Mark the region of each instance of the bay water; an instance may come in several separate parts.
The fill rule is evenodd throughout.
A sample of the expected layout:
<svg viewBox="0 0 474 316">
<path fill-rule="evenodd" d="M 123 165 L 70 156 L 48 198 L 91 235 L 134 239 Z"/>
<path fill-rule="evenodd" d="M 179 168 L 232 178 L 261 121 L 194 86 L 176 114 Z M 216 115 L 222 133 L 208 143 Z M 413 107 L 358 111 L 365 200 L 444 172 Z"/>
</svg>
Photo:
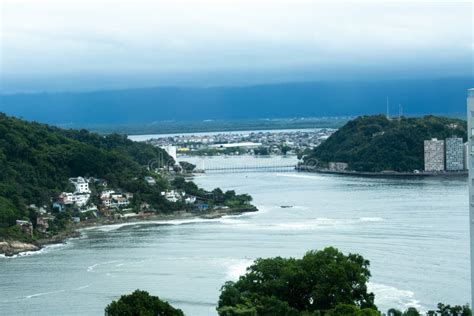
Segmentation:
<svg viewBox="0 0 474 316">
<path fill-rule="evenodd" d="M 238 173 L 210 173 L 196 176 L 194 182 L 207 189 L 218 187 L 252 195 L 259 212 L 210 220 L 194 219 L 140 223 L 106 226 L 85 230 L 82 237 L 26 255 L 12 258 L 0 258 L 0 315 L 103 315 L 105 306 L 121 295 L 137 289 L 146 290 L 180 308 L 188 315 L 216 315 L 215 306 L 218 300 L 220 287 L 228 280 L 236 280 L 257 257 L 300 257 L 309 250 L 333 246 L 346 253 L 352 252 L 361 254 L 371 262 L 370 290 L 376 294 L 376 303 L 383 312 L 392 307 L 404 309 L 411 305 L 425 311 L 440 302 L 462 304 L 469 302 L 470 294 L 468 204 L 467 179 L 460 178 L 394 179 L 377 179 L 278 171 L 250 172 L 241 169 Z M 230 159 L 240 163 L 257 158 L 233 157 L 206 158 L 211 165 L 228 164 Z"/>
</svg>

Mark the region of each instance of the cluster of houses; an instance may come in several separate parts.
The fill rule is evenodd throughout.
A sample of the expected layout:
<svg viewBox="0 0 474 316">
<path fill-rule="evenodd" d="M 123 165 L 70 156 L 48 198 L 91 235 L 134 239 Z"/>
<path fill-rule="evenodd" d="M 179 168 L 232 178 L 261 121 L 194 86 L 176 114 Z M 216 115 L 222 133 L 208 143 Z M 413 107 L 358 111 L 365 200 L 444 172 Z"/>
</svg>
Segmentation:
<svg viewBox="0 0 474 316">
<path fill-rule="evenodd" d="M 196 201 L 196 196 L 186 195 L 185 192 L 174 190 L 168 190 L 170 191 L 165 191 L 161 192 L 161 196 L 166 197 L 164 198 L 170 202 L 184 202 L 187 204 L 194 204 Z"/>
<path fill-rule="evenodd" d="M 32 204 L 28 208 L 33 209 L 37 212 L 36 223 L 36 230 L 42 233 L 46 233 L 50 225 L 50 222 L 56 218 L 52 215 L 47 213 L 45 207 L 38 207 Z M 33 223 L 27 220 L 16 220 L 16 225 L 19 226 L 23 233 L 32 236 L 33 234 Z"/>
<path fill-rule="evenodd" d="M 166 191 L 162 191 L 161 194 L 167 201 L 175 203 L 178 202 L 183 202 L 187 204 L 192 204 L 196 203 L 196 197 L 191 195 L 187 195 L 185 192 L 177 190 L 168 190 Z M 143 179 L 150 185 L 154 185 L 156 184 L 156 180 L 152 177 L 151 176 L 147 176 Z"/>
<path fill-rule="evenodd" d="M 85 212 L 98 209 L 97 206 L 90 204 L 91 192 L 89 185 L 90 181 L 97 181 L 100 179 L 86 179 L 82 177 L 78 177 L 76 178 L 70 178 L 69 182 L 73 184 L 75 188 L 74 192 L 64 192 L 59 195 L 57 203 L 53 207 L 58 207 L 61 211 L 65 205 L 74 205 L 81 208 L 81 212 Z M 100 209 L 121 208 L 128 206 L 133 197 L 133 193 L 124 193 L 109 189 L 101 192 L 99 196 L 100 200 Z M 106 186 L 103 181 L 101 185 Z M 89 208 L 85 206 L 89 204 Z"/>
<path fill-rule="evenodd" d="M 130 204 L 130 200 L 133 198 L 133 194 L 128 192 L 124 193 L 120 192 L 117 192 L 113 190 L 104 190 L 106 191 L 102 191 L 100 195 L 101 205 L 102 208 L 122 208 L 127 206 Z"/>
<path fill-rule="evenodd" d="M 74 192 L 62 192 L 52 206 L 56 211 L 63 212 L 69 207 L 74 207 L 81 213 L 85 213 L 91 211 L 97 216 L 107 216 L 114 215 L 115 211 L 120 210 L 126 210 L 134 196 L 130 193 L 111 189 L 107 189 L 107 184 L 104 180 L 92 178 L 76 177 L 78 178 L 70 178 L 69 181 L 74 187 Z M 195 205 L 198 210 L 206 210 L 208 207 L 207 203 L 202 202 L 198 202 L 195 196 L 185 194 L 185 192 L 178 190 L 168 190 L 161 192 L 161 196 L 171 203 L 181 202 Z M 47 211 L 47 206 L 38 207 L 30 204 L 29 208 L 34 210 L 37 214 L 35 227 L 39 232 L 46 233 L 51 223 L 56 217 Z M 90 188 L 90 183 L 97 183 L 104 189 L 98 195 L 99 205 L 94 205 L 91 200 L 92 192 Z M 17 220 L 16 224 L 20 227 L 23 232 L 31 235 L 33 232 L 33 222 L 22 220 Z M 143 202 L 140 206 L 140 213 L 146 214 L 147 212 L 152 211 L 151 206 Z M 145 177 L 145 181 L 152 186 L 156 184 L 155 179 L 151 177 Z M 80 217 L 72 217 L 71 220 L 76 223 L 80 223 Z M 134 214 L 126 214 L 125 218 Z"/>
<path fill-rule="evenodd" d="M 61 193 L 58 198 L 58 202 L 63 205 L 72 205 L 74 204 L 80 207 L 84 206 L 89 202 L 91 192 L 89 186 L 89 181 L 87 181 L 82 177 L 78 177 L 76 178 L 70 178 L 69 181 L 74 185 L 75 189 L 74 193 L 65 192 Z"/>
</svg>

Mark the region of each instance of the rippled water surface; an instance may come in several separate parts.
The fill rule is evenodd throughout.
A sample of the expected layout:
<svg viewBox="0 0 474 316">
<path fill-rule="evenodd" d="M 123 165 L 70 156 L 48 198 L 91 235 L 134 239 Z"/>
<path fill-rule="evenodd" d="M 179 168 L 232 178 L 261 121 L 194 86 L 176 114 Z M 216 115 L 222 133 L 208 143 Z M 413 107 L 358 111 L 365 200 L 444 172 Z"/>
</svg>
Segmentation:
<svg viewBox="0 0 474 316">
<path fill-rule="evenodd" d="M 188 220 L 142 224 L 109 226 L 85 231 L 82 238 L 70 241 L 66 245 L 47 248 L 39 253 L 17 258 L 0 258 L 0 315 L 103 315 L 103 308 L 119 295 L 140 288 L 166 299 L 190 315 L 214 315 L 220 287 L 226 280 L 236 279 L 256 257 L 302 256 L 307 250 L 335 246 L 346 252 L 358 252 L 371 261 L 371 290 L 375 292 L 377 305 L 383 310 L 393 307 L 404 308 L 409 305 L 425 309 L 440 301 L 459 304 L 469 302 L 469 270 L 467 182 L 462 179 L 444 179 L 400 180 L 359 178 L 289 172 L 263 172 L 259 173 L 210 174 L 196 177 L 195 182 L 209 189 L 219 187 L 253 195 L 255 204 L 261 209 L 258 213 L 212 220 Z M 280 208 L 290 204 L 293 208 Z"/>
</svg>

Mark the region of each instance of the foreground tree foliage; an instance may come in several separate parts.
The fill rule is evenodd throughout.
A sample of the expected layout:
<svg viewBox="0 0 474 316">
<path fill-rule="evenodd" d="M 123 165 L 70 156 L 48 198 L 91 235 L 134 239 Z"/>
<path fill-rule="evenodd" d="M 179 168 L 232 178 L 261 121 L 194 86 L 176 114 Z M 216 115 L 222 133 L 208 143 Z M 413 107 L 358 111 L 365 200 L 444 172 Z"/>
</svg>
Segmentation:
<svg viewBox="0 0 474 316">
<path fill-rule="evenodd" d="M 367 282 L 370 276 L 369 268 L 369 262 L 359 255 L 355 254 L 344 255 L 336 249 L 330 247 L 320 251 L 310 251 L 301 259 L 287 259 L 279 257 L 270 259 L 258 259 L 237 282 L 228 282 L 222 287 L 217 309 L 220 315 L 299 315 L 303 313 L 309 315 L 317 315 L 322 312 L 326 312 L 330 315 L 337 315 L 341 312 L 350 313 L 350 310 L 355 310 L 362 315 L 377 315 L 377 310 L 374 304 L 374 294 L 367 291 Z"/>
<path fill-rule="evenodd" d="M 173 307 L 167 302 L 162 300 L 158 297 L 149 295 L 149 292 L 137 290 L 129 295 L 123 295 L 118 301 L 114 301 L 106 307 L 105 312 L 106 316 L 182 316 L 184 315 L 182 311 Z"/>
<path fill-rule="evenodd" d="M 423 315 L 415 307 L 409 307 L 404 312 L 393 308 L 389 309 L 386 314 L 379 312 L 374 304 L 374 293 L 368 293 L 366 284 L 370 276 L 368 268 L 369 262 L 359 255 L 355 254 L 344 255 L 336 249 L 330 247 L 320 251 L 310 251 L 301 259 L 285 259 L 280 257 L 269 259 L 258 259 L 237 282 L 228 282 L 222 287 L 217 309 L 220 316 L 377 316 L 418 316 Z M 184 315 L 182 311 L 161 300 L 157 297 L 151 296 L 145 291 L 137 290 L 130 295 L 123 296 L 106 307 L 105 314 L 111 316 L 141 316 L 156 315 L 167 316 Z M 462 306 L 456 305 L 452 306 L 439 303 L 436 310 L 426 311 L 426 316 L 472 316 L 472 312 L 468 304 Z"/>
<path fill-rule="evenodd" d="M 450 305 L 446 305 L 442 303 L 438 303 L 437 308 L 436 310 L 432 310 L 427 312 L 428 316 L 434 315 L 447 316 L 472 316 L 472 311 L 468 304 L 462 306 L 456 305 L 452 306 Z"/>
<path fill-rule="evenodd" d="M 425 315 L 430 316 L 472 316 L 472 312 L 468 304 L 461 306 L 457 305 L 453 306 L 439 303 L 436 310 L 431 310 L 427 311 Z M 387 311 L 387 316 L 420 316 L 423 314 L 413 307 L 410 307 L 403 312 L 399 310 L 392 308 Z"/>
<path fill-rule="evenodd" d="M 465 142 L 467 138 L 467 129 L 466 122 L 458 119 L 430 116 L 419 118 L 405 118 L 389 120 L 383 115 L 376 116 L 363 116 L 349 122 L 332 135 L 323 143 L 307 155 L 304 160 L 308 165 L 324 167 L 330 162 L 347 162 L 351 170 L 377 172 L 388 170 L 410 172 L 424 169 L 424 140 L 434 138 L 443 139 L 454 136 L 463 138 Z"/>
</svg>

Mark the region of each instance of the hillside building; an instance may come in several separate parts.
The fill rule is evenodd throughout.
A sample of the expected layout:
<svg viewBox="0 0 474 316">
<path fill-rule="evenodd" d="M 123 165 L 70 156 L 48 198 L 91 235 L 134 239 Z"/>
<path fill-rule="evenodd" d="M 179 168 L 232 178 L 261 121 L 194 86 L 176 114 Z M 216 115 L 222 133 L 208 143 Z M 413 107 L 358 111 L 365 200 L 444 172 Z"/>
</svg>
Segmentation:
<svg viewBox="0 0 474 316">
<path fill-rule="evenodd" d="M 91 193 L 89 186 L 89 183 L 82 177 L 79 177 L 75 178 L 70 178 L 69 180 L 75 187 L 75 191 L 74 193 L 82 194 L 85 193 Z"/>
<path fill-rule="evenodd" d="M 342 162 L 329 162 L 328 167 L 330 171 L 344 171 L 348 169 L 348 163 Z"/>
<path fill-rule="evenodd" d="M 161 149 L 165 150 L 168 155 L 176 162 L 177 162 L 177 147 L 172 145 L 163 145 L 165 146 L 160 146 Z"/>
<path fill-rule="evenodd" d="M 90 196 L 90 194 L 86 193 L 75 193 L 63 192 L 59 197 L 59 202 L 64 205 L 70 205 L 74 204 L 80 207 L 81 207 L 87 204 L 89 200 Z"/>
</svg>

